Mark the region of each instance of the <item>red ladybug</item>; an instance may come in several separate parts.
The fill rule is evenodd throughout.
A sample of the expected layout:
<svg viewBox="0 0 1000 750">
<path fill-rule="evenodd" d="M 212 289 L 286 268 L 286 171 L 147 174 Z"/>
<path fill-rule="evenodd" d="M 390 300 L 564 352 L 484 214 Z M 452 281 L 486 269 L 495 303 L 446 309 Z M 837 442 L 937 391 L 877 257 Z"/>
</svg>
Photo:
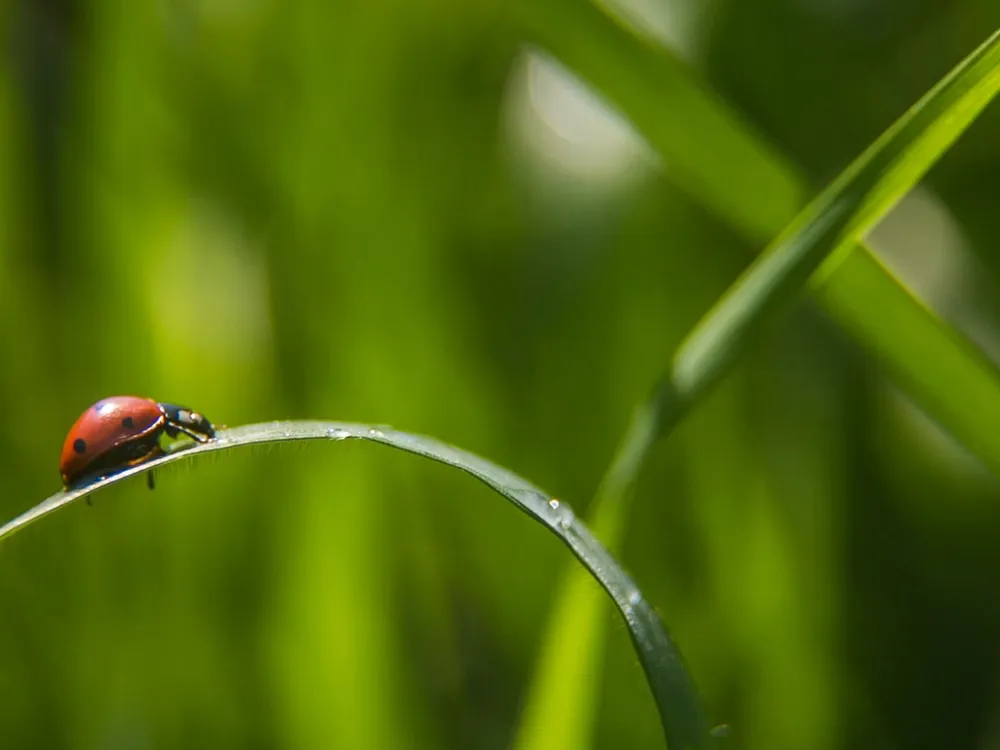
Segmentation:
<svg viewBox="0 0 1000 750">
<path fill-rule="evenodd" d="M 98 478 L 122 469 L 139 464 L 163 453 L 158 440 L 163 433 L 176 438 L 180 432 L 202 443 L 215 437 L 215 428 L 204 416 L 188 408 L 133 396 L 118 396 L 99 401 L 85 411 L 69 431 L 63 447 L 60 465 L 60 473 L 66 489 L 85 478 Z M 147 478 L 152 489 L 153 480 L 151 471 Z"/>
</svg>

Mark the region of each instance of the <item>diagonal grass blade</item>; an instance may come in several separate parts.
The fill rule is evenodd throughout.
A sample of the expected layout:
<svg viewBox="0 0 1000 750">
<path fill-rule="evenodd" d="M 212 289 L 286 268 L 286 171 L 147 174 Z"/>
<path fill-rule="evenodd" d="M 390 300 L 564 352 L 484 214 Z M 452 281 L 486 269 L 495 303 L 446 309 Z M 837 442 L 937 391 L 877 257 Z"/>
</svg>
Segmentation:
<svg viewBox="0 0 1000 750">
<path fill-rule="evenodd" d="M 847 328 L 876 351 L 893 375 L 987 462 L 1000 472 L 1000 441 L 985 432 L 980 405 L 1000 412 L 1000 380 L 986 360 L 913 299 L 861 245 L 860 236 L 909 190 L 975 118 L 1000 88 L 1000 40 L 996 33 L 948 75 L 868 149 L 788 227 L 686 339 L 649 401 L 640 407 L 599 490 L 594 507 L 594 529 L 612 550 L 619 545 L 635 480 L 653 444 L 676 425 L 689 407 L 738 360 L 739 356 L 767 319 L 794 299 L 825 260 L 828 265 L 812 280 L 815 291 Z M 749 215 L 740 207 L 756 203 L 732 194 L 741 174 L 755 175 L 755 196 L 779 194 L 781 202 L 794 199 L 787 187 L 801 182 L 690 79 L 679 63 L 616 27 L 590 4 L 555 1 L 545 4 L 546 13 L 566 14 L 575 33 L 552 35 L 553 50 L 573 64 L 582 59 L 582 40 L 596 36 L 617 67 L 586 67 L 583 72 L 633 117 L 693 191 L 751 237 L 782 208 L 770 202 L 763 213 Z M 580 718 L 591 714 L 596 697 L 587 680 L 568 683 L 562 677 L 575 669 L 595 673 L 605 635 L 598 600 L 572 570 L 558 601 L 540 662 L 518 740 L 520 750 L 547 747 L 570 741 L 581 748 L 590 743 L 581 733 Z M 705 150 L 720 141 L 741 157 L 715 173 L 716 159 Z M 643 97 L 658 89 L 680 106 L 668 116 L 654 98 Z M 951 386 L 964 381 L 978 398 L 958 404 Z M 712 180 L 733 169 L 738 179 Z M 889 314 L 871 315 L 872 308 L 888 306 Z M 922 374 L 930 362 L 932 386 Z M 561 694 L 558 710 L 549 696 Z"/>
</svg>

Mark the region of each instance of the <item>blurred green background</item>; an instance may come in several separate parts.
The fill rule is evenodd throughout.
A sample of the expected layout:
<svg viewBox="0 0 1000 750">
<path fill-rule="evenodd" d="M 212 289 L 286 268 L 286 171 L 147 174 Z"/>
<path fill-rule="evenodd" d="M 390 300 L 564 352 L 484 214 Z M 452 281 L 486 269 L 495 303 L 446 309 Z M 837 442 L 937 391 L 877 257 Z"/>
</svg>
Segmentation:
<svg viewBox="0 0 1000 750">
<path fill-rule="evenodd" d="M 508 466 L 584 512 L 623 428 L 683 335 L 746 265 L 755 249 L 682 190 L 634 131 L 547 54 L 525 44 L 520 22 L 532 3 L 276 0 L 4 0 L 0 6 L 0 410 L 0 514 L 9 519 L 58 489 L 57 459 L 66 430 L 87 405 L 103 396 L 134 393 L 191 405 L 224 425 L 291 417 L 366 421 L 433 435 Z M 339 444 L 236 451 L 162 471 L 155 494 L 133 479 L 33 526 L 0 548 L 0 748 L 508 748 L 517 730 L 556 589 L 572 559 L 554 537 L 465 475 L 372 445 Z M 806 302 L 660 447 L 644 473 L 621 558 L 681 644 L 714 720 L 732 725 L 728 748 L 1000 748 L 1000 484 L 914 408 L 826 318 Z M 803 170 L 817 188 L 830 178 L 1000 23 L 996 0 L 620 0 L 618 6 Z M 872 237 L 872 244 L 926 302 L 999 357 L 1000 118 L 994 106 Z M 612 622 L 593 740 L 598 748 L 662 748 L 660 722 L 624 627 L 609 602 L 602 615 Z"/>
</svg>

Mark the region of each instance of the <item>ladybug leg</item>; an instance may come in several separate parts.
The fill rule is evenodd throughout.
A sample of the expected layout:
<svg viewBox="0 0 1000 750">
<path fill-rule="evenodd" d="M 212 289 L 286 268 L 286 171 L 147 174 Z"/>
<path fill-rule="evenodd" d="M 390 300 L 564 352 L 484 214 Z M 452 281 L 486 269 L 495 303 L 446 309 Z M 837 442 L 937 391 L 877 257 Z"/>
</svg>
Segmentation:
<svg viewBox="0 0 1000 750">
<path fill-rule="evenodd" d="M 157 445 L 155 449 L 141 459 L 135 462 L 133 465 L 139 464 L 163 454 L 165 452 Z M 148 489 L 151 491 L 155 490 L 155 470 L 151 470 L 146 473 L 147 483 Z"/>
<path fill-rule="evenodd" d="M 147 450 L 136 455 L 127 463 L 127 466 L 136 466 L 164 454 L 164 452 L 158 442 L 154 442 Z M 147 485 L 150 490 L 155 490 L 155 484 L 154 471 L 147 472 Z"/>
<path fill-rule="evenodd" d="M 173 431 L 173 435 L 170 436 L 175 438 L 178 433 L 182 433 L 200 443 L 205 443 L 210 441 L 210 437 L 202 433 L 192 430 L 186 428 L 182 425 L 174 425 L 165 428 L 169 434 L 172 427 Z"/>
<path fill-rule="evenodd" d="M 154 443 L 141 453 L 137 451 L 125 465 L 129 467 L 138 465 L 164 454 L 163 450 L 158 443 Z"/>
</svg>

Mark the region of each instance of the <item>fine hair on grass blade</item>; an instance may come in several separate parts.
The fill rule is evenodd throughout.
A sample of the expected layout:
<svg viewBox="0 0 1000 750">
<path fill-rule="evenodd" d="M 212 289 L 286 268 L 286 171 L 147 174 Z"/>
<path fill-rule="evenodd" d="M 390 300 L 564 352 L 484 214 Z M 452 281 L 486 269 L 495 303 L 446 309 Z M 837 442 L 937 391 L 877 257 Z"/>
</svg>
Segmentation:
<svg viewBox="0 0 1000 750">
<path fill-rule="evenodd" d="M 216 440 L 199 444 L 185 444 L 179 449 L 81 488 L 58 492 L 0 528 L 0 541 L 43 517 L 110 485 L 169 463 L 190 458 L 200 454 L 244 446 L 302 440 L 332 440 L 359 439 L 379 443 L 425 457 L 461 470 L 480 480 L 559 537 L 611 597 L 624 619 L 658 707 L 667 740 L 671 748 L 704 748 L 710 738 L 701 714 L 694 686 L 682 664 L 680 655 L 655 611 L 620 565 L 575 515 L 569 505 L 554 498 L 520 477 L 478 456 L 427 437 L 397 431 L 387 427 L 323 421 L 289 421 L 257 424 L 217 431 Z"/>
<path fill-rule="evenodd" d="M 621 542 L 635 481 L 654 443 L 677 425 L 689 408 L 736 363 L 749 342 L 775 313 L 791 304 L 810 280 L 823 297 L 849 311 L 856 309 L 823 284 L 837 273 L 836 260 L 846 260 L 846 271 L 856 283 L 881 284 L 887 297 L 907 316 L 903 319 L 938 344 L 951 345 L 940 324 L 901 288 L 858 244 L 860 237 L 906 193 L 961 134 L 1000 89 L 1000 31 L 961 62 L 838 177 L 791 224 L 728 291 L 679 347 L 670 368 L 634 417 L 594 500 L 592 522 L 595 532 L 613 551 Z M 581 718 L 593 714 L 594 688 L 606 626 L 599 616 L 600 601 L 574 569 L 570 571 L 556 603 L 518 738 L 518 750 L 538 750 L 562 742 L 582 746 L 590 740 L 580 729 Z M 960 368 L 970 373 L 980 392 L 999 389 L 992 369 L 961 349 Z M 874 326 L 875 331 L 865 331 L 871 339 L 879 339 L 878 321 L 854 320 L 855 324 Z M 583 672 L 588 678 L 566 683 L 561 675 Z M 995 438 L 991 454 L 1000 458 Z M 593 9 L 580 11 L 590 19 Z M 868 299 L 878 299 L 877 289 Z"/>
</svg>

